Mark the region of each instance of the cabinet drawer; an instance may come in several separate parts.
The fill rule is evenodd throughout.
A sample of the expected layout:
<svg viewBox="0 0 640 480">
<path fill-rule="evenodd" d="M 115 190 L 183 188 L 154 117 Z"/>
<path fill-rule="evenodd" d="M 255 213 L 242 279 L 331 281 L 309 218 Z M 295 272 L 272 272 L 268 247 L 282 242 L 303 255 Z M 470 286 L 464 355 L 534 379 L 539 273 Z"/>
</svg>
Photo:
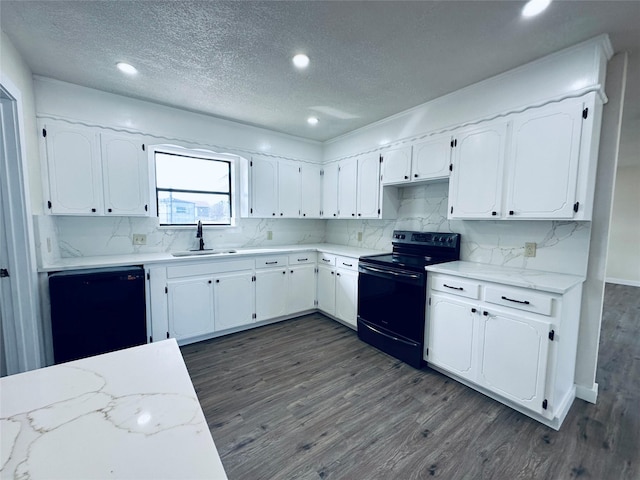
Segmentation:
<svg viewBox="0 0 640 480">
<path fill-rule="evenodd" d="M 266 256 L 264 257 L 259 257 L 255 259 L 255 268 L 257 269 L 275 267 L 280 267 L 288 265 L 286 256 Z"/>
<path fill-rule="evenodd" d="M 302 253 L 289 254 L 288 259 L 289 265 L 293 266 L 294 265 L 299 264 L 316 263 L 316 252 L 300 252 Z"/>
<path fill-rule="evenodd" d="M 358 269 L 358 259 L 353 258 L 349 257 L 336 256 L 336 267 L 343 269 L 357 271 Z"/>
<path fill-rule="evenodd" d="M 549 316 L 552 314 L 552 303 L 554 296 L 549 294 L 534 292 L 529 290 L 503 287 L 499 286 L 487 286 L 485 289 L 485 302 L 509 307 Z"/>
<path fill-rule="evenodd" d="M 432 290 L 444 292 L 454 295 L 474 299 L 479 299 L 480 284 L 471 280 L 465 280 L 455 277 L 448 277 L 436 275 L 432 275 L 431 280 L 431 286 Z"/>
<path fill-rule="evenodd" d="M 176 266 L 167 267 L 167 278 L 177 278 L 194 276 L 207 275 L 236 271 L 247 270 L 253 270 L 253 261 L 249 259 L 246 260 L 226 261 L 212 261 L 204 263 L 198 263 Z"/>
<path fill-rule="evenodd" d="M 322 253 L 318 253 L 318 264 L 321 265 L 335 266 L 336 264 L 336 256 L 334 255 L 324 253 L 320 252 Z"/>
</svg>

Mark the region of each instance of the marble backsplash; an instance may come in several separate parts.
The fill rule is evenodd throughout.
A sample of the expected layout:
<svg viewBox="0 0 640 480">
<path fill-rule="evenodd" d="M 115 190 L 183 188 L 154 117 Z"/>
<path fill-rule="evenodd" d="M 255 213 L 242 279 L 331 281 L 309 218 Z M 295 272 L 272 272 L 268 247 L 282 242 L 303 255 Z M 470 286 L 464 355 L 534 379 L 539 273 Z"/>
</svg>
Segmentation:
<svg viewBox="0 0 640 480">
<path fill-rule="evenodd" d="M 392 232 L 396 229 L 460 233 L 462 237 L 461 259 L 467 261 L 580 275 L 586 275 L 588 250 L 590 238 L 590 223 L 570 221 L 476 221 L 447 220 L 448 182 L 438 182 L 417 186 L 401 188 L 401 200 L 398 218 L 394 220 L 328 220 L 325 238 L 327 242 L 352 246 L 390 251 Z M 524 257 L 524 242 L 535 242 L 537 246 L 536 257 Z M 358 242 L 358 233 L 362 233 L 362 240 Z"/>
<path fill-rule="evenodd" d="M 218 230 L 205 229 L 204 236 L 206 248 L 227 248 L 258 247 L 325 242 L 386 251 L 390 251 L 392 232 L 396 229 L 425 231 L 456 232 L 462 235 L 461 259 L 466 261 L 581 275 L 586 273 L 591 228 L 589 222 L 559 221 L 473 221 L 447 220 L 448 181 L 400 188 L 401 200 L 398 218 L 394 220 L 321 220 L 299 219 L 263 219 L 241 218 L 238 227 Z M 184 250 L 196 247 L 195 228 L 159 228 L 157 218 L 109 217 L 35 216 L 36 243 L 40 265 L 53 263 L 57 258 L 138 253 L 151 253 Z M 524 257 L 524 242 L 535 242 L 537 247 L 536 257 Z M 137 246 L 132 245 L 133 233 L 147 235 L 147 245 Z M 268 231 L 272 232 L 272 240 L 268 239 Z M 358 233 L 362 233 L 362 240 L 358 241 Z"/>
</svg>

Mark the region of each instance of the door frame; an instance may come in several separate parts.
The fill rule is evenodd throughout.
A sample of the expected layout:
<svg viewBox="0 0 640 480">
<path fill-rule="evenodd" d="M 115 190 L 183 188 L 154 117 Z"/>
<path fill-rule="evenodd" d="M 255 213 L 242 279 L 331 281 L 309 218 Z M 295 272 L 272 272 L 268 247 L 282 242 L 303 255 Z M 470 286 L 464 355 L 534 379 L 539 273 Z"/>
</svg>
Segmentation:
<svg viewBox="0 0 640 480">
<path fill-rule="evenodd" d="M 45 365 L 42 331 L 41 309 L 39 298 L 38 277 L 33 227 L 26 173 L 27 171 L 22 94 L 20 90 L 4 73 L 0 73 L 0 135 L 2 139 L 2 146 L 0 150 L 0 170 L 1 194 L 0 205 L 6 227 L 2 233 L 5 237 L 7 250 L 7 267 L 10 276 L 1 281 L 9 281 L 11 298 L 5 303 L 11 306 L 3 312 L 2 323 L 4 361 L 6 362 L 6 373 L 13 374 L 39 368 Z"/>
</svg>

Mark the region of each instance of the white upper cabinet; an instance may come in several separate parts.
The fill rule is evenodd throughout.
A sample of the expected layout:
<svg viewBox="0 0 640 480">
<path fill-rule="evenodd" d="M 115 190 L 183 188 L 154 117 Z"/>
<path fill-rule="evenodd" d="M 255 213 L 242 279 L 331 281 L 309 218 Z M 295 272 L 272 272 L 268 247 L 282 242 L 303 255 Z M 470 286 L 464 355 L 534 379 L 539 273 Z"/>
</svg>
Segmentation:
<svg viewBox="0 0 640 480">
<path fill-rule="evenodd" d="M 321 200 L 322 196 L 321 187 L 321 166 L 313 164 L 301 164 L 301 216 L 305 218 L 320 218 L 322 207 Z"/>
<path fill-rule="evenodd" d="M 411 178 L 412 160 L 412 151 L 411 146 L 408 146 L 386 151 L 382 153 L 383 163 L 382 184 L 394 184 L 410 182 Z"/>
<path fill-rule="evenodd" d="M 567 103 L 560 108 L 555 104 L 521 113 L 514 118 L 508 168 L 506 215 L 523 218 L 538 218 L 542 217 L 570 219 L 574 217 L 574 206 L 576 199 L 577 176 L 580 157 L 580 140 L 584 104 L 581 100 Z"/>
<path fill-rule="evenodd" d="M 276 159 L 264 158 L 253 158 L 250 163 L 251 175 L 251 204 L 250 215 L 257 218 L 276 217 L 278 210 L 278 163 Z"/>
<path fill-rule="evenodd" d="M 449 218 L 494 218 L 501 215 L 501 205 L 503 177 L 503 167 L 506 150 L 508 125 L 506 121 L 493 121 L 477 126 L 460 130 L 454 138 L 453 158 L 452 163 L 453 167 L 449 188 Z"/>
<path fill-rule="evenodd" d="M 460 130 L 454 137 L 449 202 L 449 218 L 474 219 L 561 219 L 590 220 L 593 200 L 598 139 L 594 137 L 594 125 L 601 114 L 600 105 L 595 103 L 594 93 L 581 98 L 565 100 L 507 116 L 504 120 L 485 122 L 474 127 Z"/>
<path fill-rule="evenodd" d="M 357 159 L 353 158 L 339 162 L 338 181 L 338 218 L 355 218 L 357 210 L 357 185 L 358 163 Z"/>
<path fill-rule="evenodd" d="M 280 217 L 288 218 L 299 217 L 301 213 L 301 168 L 298 162 L 280 160 L 278 163 L 278 207 Z"/>
<path fill-rule="evenodd" d="M 322 170 L 323 172 L 321 186 L 322 184 L 322 217 L 327 218 L 336 218 L 338 215 L 338 163 L 332 163 L 324 166 Z"/>
<path fill-rule="evenodd" d="M 149 199 L 148 184 L 149 186 L 147 153 L 143 142 L 136 136 L 113 135 L 102 133 L 101 138 L 102 168 L 104 191 L 104 213 L 108 215 L 135 216 L 146 216 L 149 210 L 148 205 Z"/>
<path fill-rule="evenodd" d="M 364 155 L 358 158 L 357 171 L 357 202 L 356 209 L 358 218 L 378 218 L 379 214 L 379 203 L 380 185 L 379 180 L 380 162 L 380 158 L 378 154 Z"/>
<path fill-rule="evenodd" d="M 48 188 L 50 197 L 47 204 L 48 210 L 51 214 L 74 215 L 100 215 L 103 210 L 102 177 L 99 142 L 99 133 L 94 129 L 78 126 L 61 125 L 48 123 L 42 127 L 42 134 L 45 142 L 48 177 Z"/>
<path fill-rule="evenodd" d="M 439 179 L 448 177 L 451 152 L 451 134 L 429 136 L 426 140 L 420 140 L 412 145 L 387 151 L 382 154 L 383 162 L 382 185 L 397 185 Z"/>
<path fill-rule="evenodd" d="M 67 215 L 98 215 L 145 216 L 149 215 L 148 162 L 143 138 L 136 135 L 106 133 L 96 128 L 50 122 L 43 124 L 42 133 L 45 144 L 47 177 L 49 197 L 47 205 L 49 213 Z"/>
<path fill-rule="evenodd" d="M 451 152 L 451 134 L 445 134 L 443 135 L 436 135 L 413 145 L 413 156 L 411 174 L 411 181 L 415 182 L 449 177 L 449 171 Z"/>
</svg>

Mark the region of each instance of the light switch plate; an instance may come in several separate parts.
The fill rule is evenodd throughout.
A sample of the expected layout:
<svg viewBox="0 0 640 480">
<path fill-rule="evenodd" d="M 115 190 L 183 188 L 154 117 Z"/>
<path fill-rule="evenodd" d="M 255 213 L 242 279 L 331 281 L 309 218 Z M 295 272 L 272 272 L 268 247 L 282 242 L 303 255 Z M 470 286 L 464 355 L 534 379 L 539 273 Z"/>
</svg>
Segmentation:
<svg viewBox="0 0 640 480">
<path fill-rule="evenodd" d="M 267 240 L 272 240 L 273 236 L 273 235 L 272 231 L 267 231 Z"/>
<path fill-rule="evenodd" d="M 362 232 L 358 232 L 357 235 L 357 241 L 361 242 L 362 240 Z"/>
</svg>

